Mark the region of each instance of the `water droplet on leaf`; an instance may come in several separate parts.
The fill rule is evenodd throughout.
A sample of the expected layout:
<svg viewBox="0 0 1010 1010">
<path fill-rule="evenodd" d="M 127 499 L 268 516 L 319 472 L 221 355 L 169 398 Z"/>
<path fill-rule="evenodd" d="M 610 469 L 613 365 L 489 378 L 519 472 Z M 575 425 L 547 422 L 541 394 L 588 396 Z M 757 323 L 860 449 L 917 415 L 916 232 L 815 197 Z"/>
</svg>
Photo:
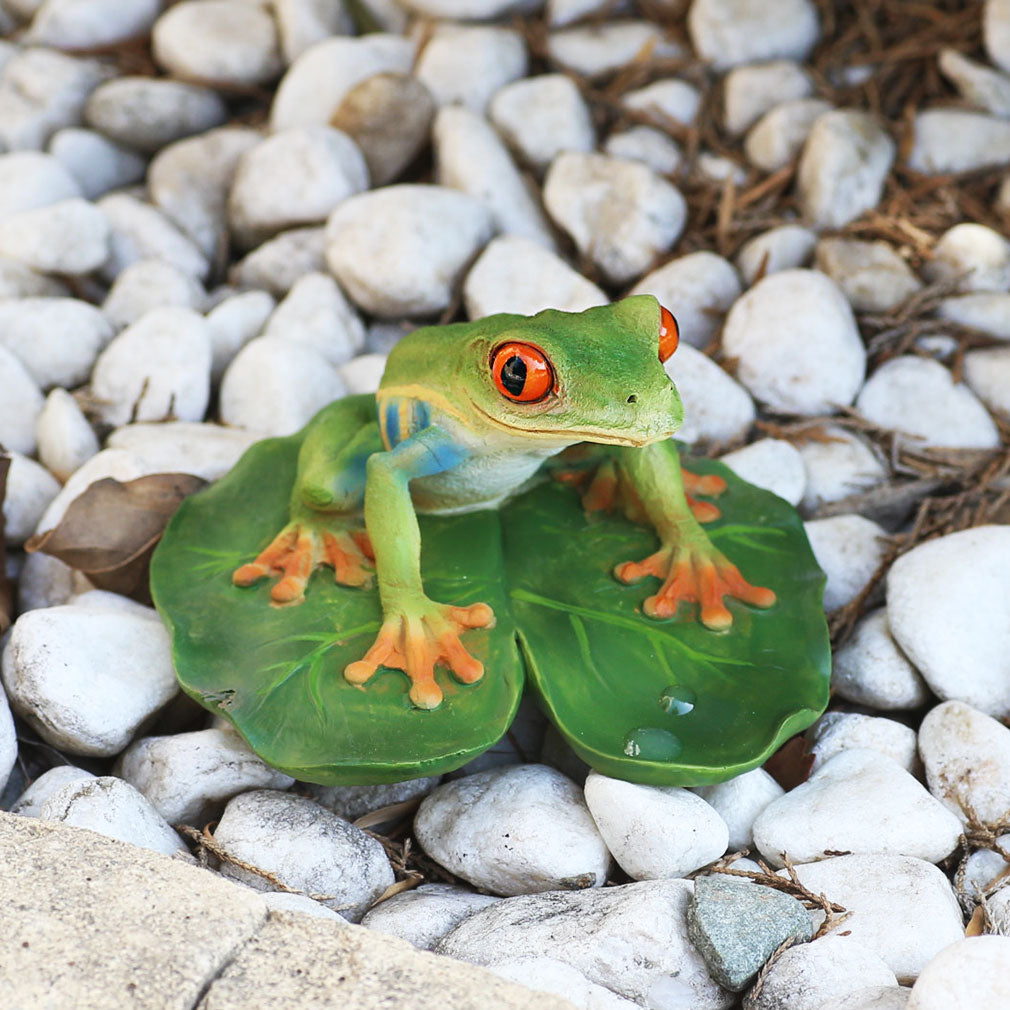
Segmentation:
<svg viewBox="0 0 1010 1010">
<path fill-rule="evenodd" d="M 682 685 L 670 685 L 663 690 L 659 699 L 660 707 L 670 715 L 685 715 L 694 709 L 697 699 L 697 693 L 689 687 Z"/>
<path fill-rule="evenodd" d="M 650 761 L 672 762 L 682 753 L 683 745 L 678 737 L 664 729 L 653 727 L 642 727 L 631 731 L 624 740 L 624 755 Z"/>
</svg>

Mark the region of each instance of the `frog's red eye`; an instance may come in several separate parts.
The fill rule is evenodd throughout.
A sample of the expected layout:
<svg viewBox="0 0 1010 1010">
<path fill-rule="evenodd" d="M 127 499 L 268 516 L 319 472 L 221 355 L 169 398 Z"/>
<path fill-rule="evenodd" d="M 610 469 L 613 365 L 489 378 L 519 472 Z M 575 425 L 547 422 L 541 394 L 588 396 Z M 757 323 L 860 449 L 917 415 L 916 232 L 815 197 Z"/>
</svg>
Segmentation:
<svg viewBox="0 0 1010 1010">
<path fill-rule="evenodd" d="M 542 350 L 532 345 L 518 342 L 511 342 L 502 345 L 493 352 L 491 368 L 493 377 L 500 394 L 515 402 L 532 403 L 543 400 L 554 387 L 554 372 L 550 362 Z"/>
<path fill-rule="evenodd" d="M 659 359 L 663 362 L 670 358 L 676 350 L 679 343 L 679 328 L 676 320 L 669 310 L 661 306 L 661 315 L 659 337 Z"/>
</svg>

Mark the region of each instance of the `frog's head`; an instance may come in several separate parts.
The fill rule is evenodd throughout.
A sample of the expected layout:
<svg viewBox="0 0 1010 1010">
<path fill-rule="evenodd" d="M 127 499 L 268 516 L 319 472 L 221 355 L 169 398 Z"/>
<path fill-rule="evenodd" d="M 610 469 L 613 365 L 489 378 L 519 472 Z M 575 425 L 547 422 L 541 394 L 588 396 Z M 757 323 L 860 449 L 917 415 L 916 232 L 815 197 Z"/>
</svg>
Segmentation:
<svg viewBox="0 0 1010 1010">
<path fill-rule="evenodd" d="M 640 295 L 576 314 L 549 309 L 529 318 L 512 315 L 492 316 L 470 325 L 475 327 L 460 379 L 472 407 L 491 427 L 549 441 L 583 441 L 632 446 L 645 445 L 671 436 L 683 421 L 681 398 L 662 365 L 677 346 L 676 320 L 653 296 Z"/>
</svg>

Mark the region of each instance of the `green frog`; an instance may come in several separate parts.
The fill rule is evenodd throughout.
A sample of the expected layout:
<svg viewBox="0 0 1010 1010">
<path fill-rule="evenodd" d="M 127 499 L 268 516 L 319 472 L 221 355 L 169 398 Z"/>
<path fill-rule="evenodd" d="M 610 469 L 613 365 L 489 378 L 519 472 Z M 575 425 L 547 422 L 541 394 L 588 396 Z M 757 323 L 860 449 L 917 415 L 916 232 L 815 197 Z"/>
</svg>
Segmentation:
<svg viewBox="0 0 1010 1010">
<path fill-rule="evenodd" d="M 708 538 L 701 524 L 720 515 L 717 506 L 696 496 L 715 497 L 726 487 L 721 477 L 689 474 L 663 446 L 683 422 L 682 402 L 664 367 L 679 339 L 675 317 L 652 296 L 642 294 L 576 314 L 549 309 L 532 316 L 498 314 L 470 322 L 417 329 L 393 347 L 377 394 L 346 397 L 325 407 L 310 422 L 301 445 L 288 522 L 256 558 L 235 570 L 232 582 L 243 587 L 272 576 L 271 603 L 290 607 L 303 601 L 315 568 L 329 565 L 339 585 L 366 587 L 376 578 L 384 621 L 370 649 L 342 670 L 347 682 L 365 686 L 381 667 L 401 670 L 410 681 L 409 698 L 418 709 L 436 709 L 443 699 L 434 671 L 439 664 L 465 685 L 483 677 L 484 667 L 465 647 L 467 629 L 493 627 L 494 613 L 488 605 L 449 606 L 428 598 L 421 577 L 418 513 L 447 514 L 494 508 L 524 488 L 543 470 L 578 486 L 586 510 L 621 509 L 630 519 L 653 526 L 660 544 L 652 555 L 616 564 L 613 575 L 625 584 L 652 577 L 660 583 L 641 608 L 650 619 L 673 618 L 682 603 L 697 603 L 693 613 L 713 634 L 727 630 L 734 621 L 726 597 L 763 609 L 775 603 L 774 591 L 751 584 Z"/>
</svg>

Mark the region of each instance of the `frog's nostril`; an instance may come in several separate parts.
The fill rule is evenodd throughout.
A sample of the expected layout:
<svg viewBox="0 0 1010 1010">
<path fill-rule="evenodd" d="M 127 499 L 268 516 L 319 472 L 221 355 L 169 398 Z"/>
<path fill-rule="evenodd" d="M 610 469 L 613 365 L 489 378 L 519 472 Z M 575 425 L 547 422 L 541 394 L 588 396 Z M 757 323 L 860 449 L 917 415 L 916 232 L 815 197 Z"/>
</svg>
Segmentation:
<svg viewBox="0 0 1010 1010">
<path fill-rule="evenodd" d="M 629 404 L 637 403 L 637 395 L 633 394 L 628 397 L 626 402 Z"/>
</svg>

